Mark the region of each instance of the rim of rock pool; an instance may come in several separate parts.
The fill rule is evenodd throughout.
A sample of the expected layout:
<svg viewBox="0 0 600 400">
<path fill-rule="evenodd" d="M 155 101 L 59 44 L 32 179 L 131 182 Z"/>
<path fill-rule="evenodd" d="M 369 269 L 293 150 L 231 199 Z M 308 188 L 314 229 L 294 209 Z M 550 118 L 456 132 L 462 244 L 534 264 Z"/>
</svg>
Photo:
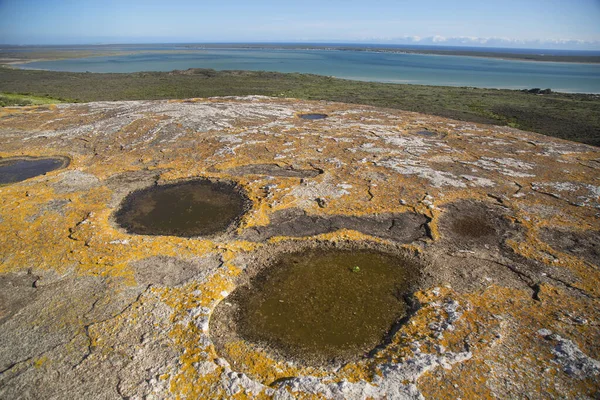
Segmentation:
<svg viewBox="0 0 600 400">
<path fill-rule="evenodd" d="M 225 358 L 235 362 L 235 354 L 228 350 L 228 344 L 244 342 L 256 351 L 265 353 L 275 361 L 292 361 L 304 366 L 332 368 L 371 357 L 376 351 L 387 346 L 396 332 L 406 324 L 419 307 L 413 295 L 422 285 L 423 261 L 401 246 L 367 241 L 353 242 L 287 241 L 274 246 L 269 246 L 243 256 L 247 258 L 247 268 L 239 277 L 236 288 L 214 308 L 210 321 L 209 332 L 219 354 Z M 385 262 L 372 265 L 339 265 L 334 262 L 328 266 L 332 273 L 323 268 L 318 278 L 312 274 L 319 271 L 313 267 L 281 265 L 287 260 L 307 259 L 307 265 L 317 255 L 323 255 L 322 261 L 329 255 L 351 255 L 357 264 L 372 256 Z M 271 332 L 258 332 L 273 321 L 273 316 L 283 309 L 288 312 Z M 312 281 L 302 278 L 301 270 L 311 271 Z M 303 332 L 310 332 L 307 338 L 300 338 L 304 333 L 294 333 L 297 327 L 302 327 Z M 328 277 L 335 280 L 335 285 L 321 284 Z M 285 302 L 293 297 L 302 301 L 290 305 Z M 268 310 L 266 314 L 255 313 L 266 304 Z M 389 280 L 391 270 L 396 280 Z M 320 302 L 309 297 L 326 299 Z M 308 300 L 311 304 L 302 312 Z M 281 283 L 280 290 L 272 289 Z"/>
<path fill-rule="evenodd" d="M 297 116 L 301 119 L 314 121 L 315 120 L 322 120 L 328 118 L 329 116 L 328 114 L 320 113 L 302 113 L 304 114 L 300 114 Z"/>
<path fill-rule="evenodd" d="M 112 218 L 116 225 L 130 234 L 157 236 L 200 237 L 213 237 L 229 233 L 236 229 L 243 217 L 252 206 L 252 203 L 242 186 L 233 181 L 200 177 L 200 178 L 172 181 L 139 189 L 131 192 L 124 197 Z"/>
<path fill-rule="evenodd" d="M 0 158 L 0 186 L 22 182 L 35 177 L 44 175 L 50 172 L 67 168 L 71 162 L 70 157 L 62 155 L 54 155 L 50 156 L 20 156 Z M 16 169 L 12 171 L 9 169 L 20 162 L 31 164 L 24 167 L 25 171 Z M 36 163 L 42 163 L 37 165 L 30 165 Z"/>
</svg>

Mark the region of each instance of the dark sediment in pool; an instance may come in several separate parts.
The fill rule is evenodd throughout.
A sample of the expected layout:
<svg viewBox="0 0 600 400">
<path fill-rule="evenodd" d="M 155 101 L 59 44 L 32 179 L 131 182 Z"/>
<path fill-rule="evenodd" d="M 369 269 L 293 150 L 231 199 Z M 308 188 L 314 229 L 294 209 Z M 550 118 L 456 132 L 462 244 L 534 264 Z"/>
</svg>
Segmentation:
<svg viewBox="0 0 600 400">
<path fill-rule="evenodd" d="M 497 250 L 507 258 L 514 258 L 515 253 L 507 243 L 508 240 L 523 240 L 525 233 L 525 227 L 516 220 L 508 208 L 493 203 L 471 200 L 460 200 L 455 202 L 447 204 L 443 207 L 444 211 L 438 222 L 438 228 L 441 238 L 433 245 L 444 247 L 442 248 L 471 252 L 468 254 L 479 254 L 479 257 L 488 258 L 483 256 L 480 252 L 497 254 Z"/>
<path fill-rule="evenodd" d="M 488 222 L 485 218 L 474 216 L 463 216 L 453 221 L 452 226 L 452 230 L 458 236 L 468 238 L 477 238 L 491 236 L 495 234 L 496 232 L 492 226 Z"/>
<path fill-rule="evenodd" d="M 236 223 L 249 206 L 249 201 L 245 194 L 233 184 L 224 182 L 214 182 L 207 180 L 199 180 L 156 186 L 136 191 L 127 196 L 115 216 L 116 222 L 130 233 L 149 235 L 167 235 L 189 237 L 211 235 L 225 232 Z"/>
<path fill-rule="evenodd" d="M 302 119 L 309 120 L 319 120 L 327 118 L 328 116 L 327 114 L 317 113 L 309 113 L 305 114 L 301 114 L 298 116 Z"/>
<path fill-rule="evenodd" d="M 240 338 L 257 344 L 280 357 L 296 359 L 312 364 L 337 363 L 350 361 L 364 356 L 383 342 L 388 334 L 412 309 L 407 300 L 414 289 L 419 272 L 413 263 L 406 258 L 373 250 L 312 249 L 305 251 L 283 254 L 270 266 L 262 270 L 250 281 L 249 285 L 238 288 L 226 302 L 232 306 L 219 306 L 215 314 L 217 323 L 226 325 L 218 314 L 220 309 L 227 313 L 234 313 L 230 316 Z"/>
<path fill-rule="evenodd" d="M 0 159 L 0 184 L 7 184 L 19 182 L 33 177 L 38 176 L 57 169 L 65 168 L 69 163 L 69 159 L 66 157 L 17 157 L 13 158 Z"/>
</svg>

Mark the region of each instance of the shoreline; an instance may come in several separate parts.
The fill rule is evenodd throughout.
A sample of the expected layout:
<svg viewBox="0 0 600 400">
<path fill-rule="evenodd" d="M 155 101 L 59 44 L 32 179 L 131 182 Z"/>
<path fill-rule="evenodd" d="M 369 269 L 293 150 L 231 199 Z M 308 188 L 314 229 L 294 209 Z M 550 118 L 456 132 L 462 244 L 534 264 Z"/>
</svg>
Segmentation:
<svg viewBox="0 0 600 400">
<path fill-rule="evenodd" d="M 257 73 L 299 74 L 308 75 L 314 75 L 320 77 L 367 83 L 373 83 L 397 85 L 432 86 L 441 87 L 492 90 L 526 91 L 534 87 L 496 87 L 441 84 L 420 83 L 415 81 L 397 80 L 376 80 L 353 76 L 344 76 L 344 77 L 302 72 L 285 72 L 266 70 L 247 70 L 202 68 L 188 68 L 188 70 L 211 70 L 223 73 L 227 73 L 239 71 Z M 176 69 L 168 71 L 155 71 L 119 72 L 92 72 L 90 71 L 82 72 L 59 71 L 40 68 L 20 67 L 18 66 L 40 61 L 58 61 L 64 59 L 54 59 L 52 60 L 32 60 L 25 62 L 16 62 L 9 64 L 0 62 L 0 68 L 24 71 L 33 71 L 54 72 L 74 74 L 119 74 L 124 75 L 128 74 L 151 73 L 163 73 L 167 74 L 179 71 L 186 71 Z M 576 94 L 598 96 L 600 92 L 585 92 L 551 88 L 552 93 Z M 547 88 L 538 88 L 542 90 Z"/>
<path fill-rule="evenodd" d="M 331 78 L 341 80 L 347 80 L 366 83 L 375 83 L 397 85 L 432 86 L 438 87 L 493 90 L 506 90 L 522 92 L 533 88 L 529 87 L 525 88 L 505 87 L 486 87 L 472 86 L 452 85 L 430 84 L 411 81 L 377 80 L 370 80 L 358 77 L 344 77 L 330 76 L 318 74 L 296 72 L 299 74 L 304 74 L 313 75 L 326 78 Z M 18 68 L 1 64 L 0 67 L 7 67 L 10 69 L 28 71 L 61 72 L 76 74 L 130 74 L 156 72 L 159 73 L 170 73 L 181 70 L 161 71 L 118 72 L 79 72 L 57 71 L 39 68 Z M 591 95 L 598 96 L 600 92 L 589 92 L 569 91 L 557 89 L 551 89 L 552 93 Z M 252 70 L 227 70 L 207 69 L 225 73 L 237 71 L 243 71 L 261 73 L 278 73 L 287 74 L 277 71 L 262 70 L 258 71 Z"/>
</svg>

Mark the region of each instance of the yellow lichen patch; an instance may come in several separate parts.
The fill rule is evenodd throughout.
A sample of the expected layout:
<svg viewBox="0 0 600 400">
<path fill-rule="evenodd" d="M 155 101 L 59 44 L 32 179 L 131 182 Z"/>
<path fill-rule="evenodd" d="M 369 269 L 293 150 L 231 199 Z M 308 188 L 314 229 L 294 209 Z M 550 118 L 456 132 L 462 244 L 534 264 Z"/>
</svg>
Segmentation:
<svg viewBox="0 0 600 400">
<path fill-rule="evenodd" d="M 571 301 L 579 301 L 577 305 L 565 302 L 569 297 L 555 287 L 543 285 L 540 293 L 541 303 L 533 300 L 528 294 L 511 289 L 492 286 L 482 293 L 465 296 L 473 308 L 463 316 L 462 321 L 471 327 L 467 328 L 469 343 L 469 348 L 474 354 L 472 360 L 465 362 L 458 368 L 450 370 L 438 369 L 420 379 L 424 393 L 436 397 L 448 398 L 458 396 L 464 398 L 488 396 L 490 391 L 503 383 L 495 379 L 506 379 L 510 370 L 510 379 L 521 384 L 529 392 L 542 396 L 549 393 L 559 396 L 571 396 L 581 391 L 586 392 L 592 388 L 589 381 L 581 381 L 573 387 L 567 375 L 555 364 L 550 344 L 536 333 L 541 329 L 550 329 L 564 334 L 575 328 L 565 324 L 557 323 L 554 317 L 556 313 L 566 310 L 573 309 L 584 311 L 591 305 L 571 297 Z M 572 339 L 579 337 L 593 337 L 598 335 L 598 328 L 581 325 L 578 333 L 568 332 Z M 547 371 L 547 379 L 540 379 L 533 371 Z M 463 330 L 459 325 L 456 330 L 447 336 L 449 340 Z M 525 325 L 527 329 L 514 329 L 517 322 Z M 483 317 L 487 314 L 493 318 L 487 321 Z M 561 383 L 563 387 L 553 385 L 556 382 Z M 583 346 L 586 351 L 592 350 Z"/>
<path fill-rule="evenodd" d="M 177 346 L 183 349 L 180 357 L 181 369 L 170 379 L 170 391 L 181 397 L 201 398 L 214 390 L 210 384 L 210 376 L 200 376 L 195 364 L 204 361 L 211 361 L 217 357 L 213 347 L 205 348 L 201 346 L 203 331 L 192 319 L 190 322 L 190 311 L 201 307 L 214 307 L 215 303 L 223 298 L 223 293 L 232 289 L 232 283 L 224 276 L 217 274 L 207 284 L 193 283 L 177 288 L 160 290 L 162 300 L 174 310 L 171 319 L 173 325 L 169 334 Z"/>
<path fill-rule="evenodd" d="M 363 362 L 349 363 L 341 367 L 336 373 L 336 379 L 343 380 L 353 383 L 364 381 L 368 382 L 372 380 L 372 369 L 370 363 L 367 361 Z"/>
<path fill-rule="evenodd" d="M 226 248 L 222 255 L 223 266 L 227 269 L 229 275 L 233 277 L 237 276 L 243 271 L 234 262 L 235 257 L 239 254 L 237 251 L 242 252 L 249 252 L 256 249 L 261 246 L 254 243 L 248 242 L 242 242 L 233 249 L 230 247 Z"/>
<path fill-rule="evenodd" d="M 184 349 L 183 354 L 180 358 L 181 366 L 177 372 L 170 380 L 170 392 L 174 394 L 179 398 L 203 398 L 216 390 L 212 387 L 220 374 L 220 370 L 212 374 L 200 376 L 194 364 L 204 361 L 207 358 L 202 354 L 204 349 L 200 349 L 198 345 L 200 337 L 200 333 L 195 325 L 190 323 L 186 326 L 177 325 L 170 331 L 170 336 L 174 339 L 176 344 Z"/>
<path fill-rule="evenodd" d="M 357 231 L 345 229 L 341 229 L 337 231 L 318 235 L 309 238 L 303 237 L 297 237 L 277 236 L 269 239 L 269 243 L 274 244 L 292 240 L 293 241 L 312 241 L 317 240 L 331 242 L 333 243 L 343 241 L 355 241 L 359 243 L 366 241 L 377 243 L 388 243 L 386 240 L 370 236 Z"/>
<path fill-rule="evenodd" d="M 532 331 L 541 327 L 534 322 L 536 302 L 527 295 L 503 288 L 490 287 L 485 292 L 466 296 L 463 301 L 469 301 L 469 310 L 462 315 L 459 323 L 455 325 L 453 330 L 444 336 L 443 345 L 448 348 L 458 345 L 462 347 L 466 345 L 473 354 L 471 359 L 452 369 L 438 369 L 424 375 L 419 381 L 425 395 L 442 398 L 491 398 L 492 389 L 499 383 L 493 381 L 493 377 L 504 374 L 494 369 L 505 361 L 499 361 L 496 351 L 510 347 L 511 361 L 509 366 L 504 368 L 526 372 L 525 363 L 537 363 L 536 368 L 541 368 L 551 362 L 550 353 L 539 350 L 534 358 L 528 357 L 531 346 L 537 346 L 537 341 L 531 341 L 533 335 L 530 331 L 523 337 L 512 337 L 518 333 L 513 330 L 513 320 L 526 321 Z M 518 305 L 519 314 L 512 314 L 510 305 Z"/>
<path fill-rule="evenodd" d="M 415 297 L 422 305 L 415 315 L 411 317 L 409 323 L 401 327 L 391 340 L 390 346 L 381 350 L 376 354 L 376 358 L 393 362 L 397 362 L 405 358 L 414 354 L 414 350 L 409 347 L 410 342 L 415 341 L 421 343 L 425 346 L 430 346 L 435 337 L 438 332 L 430 330 L 430 325 L 434 322 L 438 322 L 447 317 L 446 312 L 439 308 L 452 292 L 446 288 L 441 288 L 435 293 L 431 291 L 424 292 L 422 291 L 415 293 Z M 443 334 L 439 339 L 441 344 L 447 347 L 450 341 Z M 432 349 L 422 349 L 426 352 L 432 352 Z"/>
<path fill-rule="evenodd" d="M 257 349 L 249 343 L 241 341 L 227 343 L 224 350 L 227 358 L 234 369 L 262 382 L 267 385 L 269 385 L 279 379 L 297 376 L 318 375 L 318 371 L 310 368 L 300 368 L 276 361 L 263 351 Z"/>
<path fill-rule="evenodd" d="M 49 361 L 48 357 L 44 356 L 43 357 L 37 358 L 34 362 L 34 366 L 37 368 L 39 368 L 45 365 Z"/>
</svg>

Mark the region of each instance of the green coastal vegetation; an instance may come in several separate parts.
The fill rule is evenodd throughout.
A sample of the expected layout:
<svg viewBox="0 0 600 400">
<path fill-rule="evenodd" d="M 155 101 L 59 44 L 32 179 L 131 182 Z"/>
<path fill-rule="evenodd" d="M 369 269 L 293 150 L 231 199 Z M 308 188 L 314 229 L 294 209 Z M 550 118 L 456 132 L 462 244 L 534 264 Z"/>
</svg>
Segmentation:
<svg viewBox="0 0 600 400">
<path fill-rule="evenodd" d="M 509 126 L 550 136 L 600 146 L 600 95 L 557 93 L 542 89 L 528 91 L 379 83 L 347 80 L 309 74 L 241 71 L 218 71 L 205 69 L 165 72 L 115 73 L 76 73 L 13 69 L 8 67 L 0 67 L 0 106 L 42 104 L 52 102 L 79 102 L 154 99 L 166 99 L 244 95 L 259 95 L 316 100 L 325 100 L 392 108 L 425 113 L 465 121 Z"/>
<path fill-rule="evenodd" d="M 28 94 L 8 93 L 0 93 L 0 107 L 13 106 L 43 105 L 44 104 L 54 104 L 64 102 L 63 100 L 50 97 L 51 96 L 37 96 Z"/>
</svg>

